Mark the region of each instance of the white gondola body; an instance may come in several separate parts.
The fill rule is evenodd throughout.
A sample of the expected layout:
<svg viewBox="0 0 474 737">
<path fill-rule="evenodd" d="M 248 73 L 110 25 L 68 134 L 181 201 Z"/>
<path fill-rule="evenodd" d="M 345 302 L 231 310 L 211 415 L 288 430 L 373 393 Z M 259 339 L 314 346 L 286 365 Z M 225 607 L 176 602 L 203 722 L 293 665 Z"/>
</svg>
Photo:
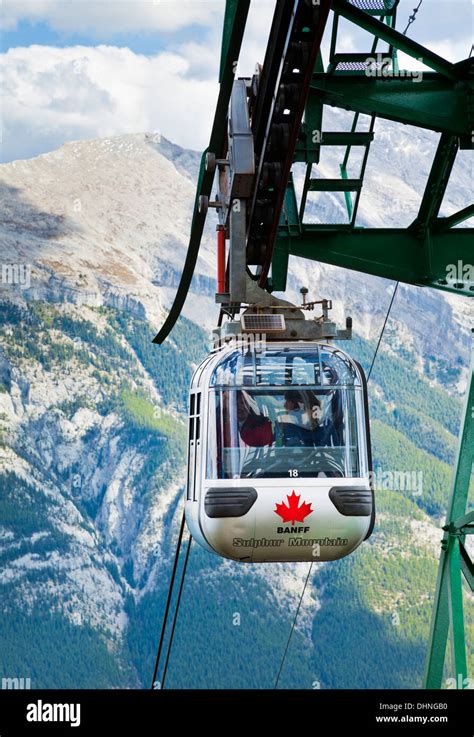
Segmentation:
<svg viewBox="0 0 474 737">
<path fill-rule="evenodd" d="M 188 460 L 188 480 L 185 511 L 187 525 L 195 540 L 206 549 L 227 558 L 242 562 L 330 561 L 344 557 L 356 549 L 371 533 L 374 522 L 374 503 L 370 480 L 370 442 L 365 378 L 359 365 L 337 348 L 322 343 L 271 344 L 257 352 L 254 348 L 224 348 L 208 356 L 194 373 L 191 388 Z M 311 438 L 322 431 L 321 416 L 328 407 L 338 414 L 339 445 L 326 433 L 324 444 L 292 439 L 299 434 Z M 255 448 L 242 430 L 249 416 L 253 418 L 259 440 Z M 311 406 L 305 414 L 305 402 L 310 396 L 320 420 L 311 417 Z M 295 424 L 294 416 L 313 423 L 312 430 Z M 298 397 L 300 407 L 296 410 L 292 397 Z"/>
</svg>

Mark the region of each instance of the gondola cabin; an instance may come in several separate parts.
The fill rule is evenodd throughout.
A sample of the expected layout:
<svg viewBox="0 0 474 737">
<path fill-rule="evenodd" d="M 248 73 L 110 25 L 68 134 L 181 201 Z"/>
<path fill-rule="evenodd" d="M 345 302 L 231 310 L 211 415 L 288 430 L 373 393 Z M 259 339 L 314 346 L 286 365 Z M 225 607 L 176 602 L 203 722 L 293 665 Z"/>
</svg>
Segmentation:
<svg viewBox="0 0 474 737">
<path fill-rule="evenodd" d="M 371 534 L 375 515 L 373 494 L 370 481 L 371 461 L 366 380 L 362 368 L 338 347 L 321 343 L 300 342 L 222 348 L 208 356 L 195 371 L 191 384 L 189 414 L 188 479 L 186 494 L 186 522 L 195 540 L 208 550 L 240 562 L 327 561 L 341 558 L 355 550 Z"/>
</svg>

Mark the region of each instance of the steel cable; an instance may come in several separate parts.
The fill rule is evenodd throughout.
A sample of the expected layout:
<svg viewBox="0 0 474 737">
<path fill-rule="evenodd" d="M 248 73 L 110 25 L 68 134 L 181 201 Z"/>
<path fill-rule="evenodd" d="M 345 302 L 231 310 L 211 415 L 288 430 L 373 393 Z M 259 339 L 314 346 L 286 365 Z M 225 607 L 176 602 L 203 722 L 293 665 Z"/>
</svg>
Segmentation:
<svg viewBox="0 0 474 737">
<path fill-rule="evenodd" d="M 274 689 L 277 689 L 279 681 L 295 627 L 297 619 L 301 606 L 307 586 L 312 569 L 313 561 L 310 565 L 303 589 L 299 601 L 283 655 L 275 683 Z M 376 348 L 368 375 L 367 382 L 368 383 L 375 363 L 388 320 L 390 316 L 399 285 L 399 282 L 397 282 L 394 290 L 392 296 L 386 315 Z"/>
</svg>

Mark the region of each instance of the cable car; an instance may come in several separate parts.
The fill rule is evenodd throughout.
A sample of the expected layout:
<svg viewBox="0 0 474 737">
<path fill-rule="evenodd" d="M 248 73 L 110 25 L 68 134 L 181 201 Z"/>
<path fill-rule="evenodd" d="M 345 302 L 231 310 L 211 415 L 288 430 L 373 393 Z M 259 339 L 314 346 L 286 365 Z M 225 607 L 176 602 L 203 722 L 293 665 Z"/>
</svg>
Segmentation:
<svg viewBox="0 0 474 737">
<path fill-rule="evenodd" d="M 191 382 L 189 413 L 188 472 L 185 512 L 187 524 L 194 538 L 207 550 L 240 562 L 332 561 L 348 555 L 371 535 L 375 519 L 374 497 L 371 485 L 371 453 L 366 380 L 361 366 L 336 346 L 320 342 L 299 341 L 222 347 L 209 355 L 195 371 Z"/>
</svg>

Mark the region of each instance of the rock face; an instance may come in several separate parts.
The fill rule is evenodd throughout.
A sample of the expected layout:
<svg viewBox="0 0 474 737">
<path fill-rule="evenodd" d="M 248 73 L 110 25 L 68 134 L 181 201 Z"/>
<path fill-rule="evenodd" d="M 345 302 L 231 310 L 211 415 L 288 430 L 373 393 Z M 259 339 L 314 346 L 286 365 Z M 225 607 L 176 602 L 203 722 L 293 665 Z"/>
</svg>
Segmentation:
<svg viewBox="0 0 474 737">
<path fill-rule="evenodd" d="M 133 135 L 112 139 L 67 144 L 57 152 L 0 167 L 0 182 L 5 204 L 1 226 L 2 276 L 0 287 L 0 581 L 3 620 L 0 677 L 31 676 L 33 687 L 148 686 L 181 508 L 179 504 L 185 478 L 186 392 L 192 370 L 207 352 L 207 332 L 215 320 L 214 237 L 209 223 L 184 318 L 162 348 L 150 344 L 174 296 L 185 258 L 199 156 L 152 135 Z M 393 469 L 396 462 L 425 474 L 425 491 L 420 497 L 402 489 L 380 496 L 381 520 L 372 541 L 352 558 L 329 567 L 315 564 L 280 685 L 307 687 L 318 681 L 322 687 L 417 686 L 435 573 L 434 526 L 445 505 L 460 410 L 458 397 L 466 382 L 472 309 L 469 300 L 401 285 L 383 343 L 379 368 L 372 381 L 376 462 Z M 282 565 L 242 568 L 193 548 L 170 676 L 178 687 L 271 687 L 307 571 L 304 565 Z M 289 283 L 293 297 L 302 285 L 335 301 L 337 318 L 352 313 L 358 338 L 353 347 L 368 366 L 394 286 L 380 279 L 293 259 Z M 364 225 L 398 224 L 396 192 L 403 190 L 403 218 L 410 219 L 413 198 L 422 192 L 432 138 L 421 133 L 416 164 L 417 180 L 409 185 L 394 177 L 414 156 L 400 141 L 391 147 L 390 128 L 383 139 L 394 153 L 386 172 L 383 199 L 379 191 L 360 208 Z M 372 652 L 353 676 L 340 661 L 339 647 L 348 653 L 363 637 L 361 622 L 376 632 Z M 340 213 L 340 204 L 333 200 L 313 210 L 322 220 Z M 386 674 L 377 659 L 387 644 L 394 671 Z M 343 616 L 353 625 L 331 632 L 331 623 Z M 460 195 L 456 189 L 445 206 L 457 208 Z M 462 166 L 457 174 L 461 191 L 467 173 Z M 392 629 L 393 613 L 400 615 L 400 630 Z M 378 183 L 374 168 L 368 182 Z"/>
<path fill-rule="evenodd" d="M 19 161 L 1 166 L 1 188 L 4 211 L 1 227 L 3 266 L 28 267 L 28 289 L 18 274 L 17 291 L 21 299 L 110 307 L 126 311 L 158 327 L 175 294 L 185 259 L 200 156 L 195 152 L 185 151 L 156 135 L 138 134 L 110 139 L 68 143 L 59 150 L 28 161 Z M 432 133 L 380 123 L 371 155 L 359 211 L 361 226 L 391 226 L 408 224 L 415 218 L 438 138 Z M 468 363 L 472 311 L 468 299 L 426 289 L 402 286 L 389 323 L 411 340 L 420 367 L 427 367 L 435 356 L 460 358 L 465 370 Z M 356 331 L 368 339 L 377 340 L 394 287 L 389 281 L 291 257 L 288 296 L 297 301 L 300 286 L 308 286 L 314 296 L 332 298 L 338 321 L 352 313 Z M 215 239 L 212 212 L 208 222 L 195 277 L 184 314 L 207 331 L 215 322 Z M 344 202 L 341 193 L 315 194 L 308 204 L 308 219 L 323 222 L 344 222 Z M 454 173 L 459 185 L 449 187 L 441 214 L 448 214 L 465 206 L 470 190 L 470 167 L 462 151 Z M 326 157 L 315 175 L 330 176 L 336 171 L 341 151 L 325 148 Z M 324 129 L 335 130 L 343 123 L 334 111 L 328 111 Z M 8 299 L 12 298 L 11 279 L 3 278 L 0 284 Z M 301 187 L 302 171 L 296 167 L 296 187 Z M 453 383 L 449 388 L 455 392 L 461 387 Z M 446 385 L 446 376 L 437 378 Z"/>
<path fill-rule="evenodd" d="M 165 141 L 158 145 L 151 136 L 131 135 L 122 138 L 67 144 L 56 152 L 28 161 L 13 162 L 2 167 L 2 194 L 5 198 L 5 216 L 2 229 L 3 259 L 6 263 L 31 265 L 31 287 L 24 290 L 26 298 L 95 306 L 104 305 L 126 310 L 157 324 L 161 318 L 161 305 L 170 301 L 183 261 L 189 228 L 189 215 L 194 197 L 194 185 L 191 179 L 197 164 L 197 154 L 183 152 Z M 204 277 L 211 271 L 210 263 L 203 257 L 199 273 Z"/>
</svg>

